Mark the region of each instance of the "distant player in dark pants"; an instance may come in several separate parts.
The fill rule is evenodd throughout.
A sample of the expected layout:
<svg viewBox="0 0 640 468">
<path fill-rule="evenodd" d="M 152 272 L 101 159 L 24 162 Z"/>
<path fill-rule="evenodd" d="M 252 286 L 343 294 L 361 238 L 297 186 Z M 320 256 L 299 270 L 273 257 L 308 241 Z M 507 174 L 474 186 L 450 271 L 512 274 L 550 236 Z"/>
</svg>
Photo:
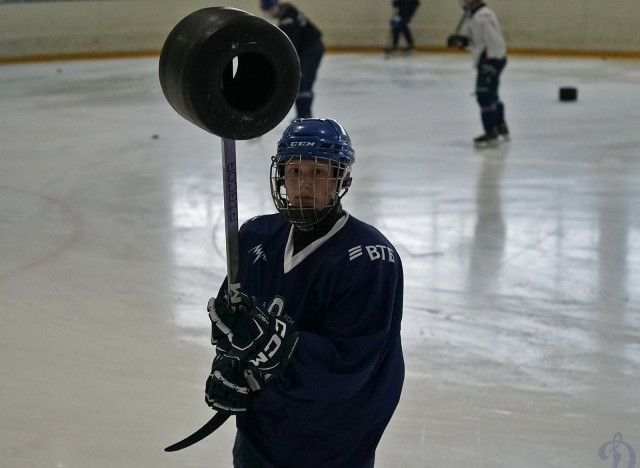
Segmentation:
<svg viewBox="0 0 640 468">
<path fill-rule="evenodd" d="M 212 324 L 212 341 L 218 349 L 206 390 L 206 401 L 212 408 L 236 415 L 237 435 L 233 452 L 234 468 L 373 468 L 376 448 L 399 402 L 404 376 L 404 365 L 400 334 L 403 303 L 403 267 L 396 248 L 375 228 L 345 212 L 340 202 L 351 185 L 355 155 L 348 133 L 333 119 L 297 119 L 284 131 L 271 165 L 271 194 L 278 213 L 254 217 L 241 227 L 239 235 L 239 279 L 243 291 L 240 311 L 231 313 L 225 280 L 217 297 L 210 300 L 208 309 Z"/>
<path fill-rule="evenodd" d="M 390 20 L 392 43 L 390 47 L 386 49 L 386 52 L 392 52 L 397 50 L 401 35 L 404 39 L 407 45 L 401 50 L 408 51 L 415 49 L 414 38 L 409 28 L 409 24 L 419 5 L 419 0 L 393 0 L 392 5 L 394 10 L 394 14 Z"/>
<path fill-rule="evenodd" d="M 277 0 L 261 0 L 261 9 L 270 16 L 278 20 L 278 26 L 291 40 L 299 56 L 301 71 L 301 78 L 298 96 L 296 102 L 297 118 L 307 118 L 312 116 L 312 105 L 314 96 L 313 87 L 319 66 L 325 50 L 321 37 L 321 32 L 306 16 L 290 3 L 281 3 Z"/>
<path fill-rule="evenodd" d="M 502 34 L 499 22 L 494 12 L 486 6 L 483 0 L 462 0 L 463 6 L 468 12 L 467 24 L 469 29 L 469 35 L 454 34 L 448 37 L 447 46 L 463 49 L 468 47 L 472 54 L 474 65 L 477 69 L 476 88 L 476 96 L 481 112 L 482 123 L 485 133 L 474 139 L 474 144 L 479 148 L 496 146 L 501 138 L 505 140 L 509 138 L 509 132 L 505 119 L 504 105 L 499 97 L 500 76 L 507 63 L 506 48 L 506 43 Z"/>
</svg>

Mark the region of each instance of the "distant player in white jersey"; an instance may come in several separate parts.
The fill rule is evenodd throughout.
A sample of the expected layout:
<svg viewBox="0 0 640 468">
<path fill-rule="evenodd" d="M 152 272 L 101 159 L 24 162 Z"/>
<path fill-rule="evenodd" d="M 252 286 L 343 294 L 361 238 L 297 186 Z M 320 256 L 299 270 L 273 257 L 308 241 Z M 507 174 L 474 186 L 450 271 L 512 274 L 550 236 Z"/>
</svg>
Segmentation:
<svg viewBox="0 0 640 468">
<path fill-rule="evenodd" d="M 212 323 L 212 339 L 218 351 L 206 389 L 206 401 L 213 409 L 234 413 L 238 430 L 233 452 L 234 468 L 369 468 L 374 466 L 376 448 L 399 400 L 404 379 L 404 365 L 400 334 L 403 298 L 403 268 L 396 248 L 375 228 L 348 214 L 340 202 L 350 187 L 355 156 L 350 137 L 339 123 L 331 119 L 296 119 L 284 132 L 271 163 L 271 194 L 279 213 L 252 218 L 240 228 L 239 280 L 243 290 L 241 308 L 234 315 L 226 297 L 226 281 L 208 307 Z"/>
<path fill-rule="evenodd" d="M 463 8 L 467 11 L 467 17 L 468 35 L 456 34 L 450 35 L 447 42 L 448 46 L 463 49 L 468 48 L 472 55 L 474 65 L 477 69 L 476 88 L 476 98 L 480 108 L 484 134 L 474 139 L 474 144 L 478 147 L 492 147 L 497 145 L 500 140 L 508 140 L 509 132 L 505 119 L 504 105 L 499 96 L 500 76 L 507 63 L 507 50 L 506 45 L 497 16 L 482 0 L 461 0 Z"/>
</svg>

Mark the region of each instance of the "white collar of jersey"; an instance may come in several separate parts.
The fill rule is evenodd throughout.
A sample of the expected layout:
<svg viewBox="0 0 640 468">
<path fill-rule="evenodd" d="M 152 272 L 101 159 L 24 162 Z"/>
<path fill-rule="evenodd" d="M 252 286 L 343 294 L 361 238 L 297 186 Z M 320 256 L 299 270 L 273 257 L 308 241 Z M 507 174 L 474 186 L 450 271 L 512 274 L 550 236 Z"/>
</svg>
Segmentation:
<svg viewBox="0 0 640 468">
<path fill-rule="evenodd" d="M 349 217 L 349 214 L 345 212 L 345 215 L 339 219 L 327 234 L 315 240 L 295 255 L 293 255 L 294 246 L 293 245 L 293 236 L 294 228 L 292 225 L 291 227 L 287 243 L 284 254 L 284 274 L 288 273 L 333 236 L 345 225 Z"/>
</svg>

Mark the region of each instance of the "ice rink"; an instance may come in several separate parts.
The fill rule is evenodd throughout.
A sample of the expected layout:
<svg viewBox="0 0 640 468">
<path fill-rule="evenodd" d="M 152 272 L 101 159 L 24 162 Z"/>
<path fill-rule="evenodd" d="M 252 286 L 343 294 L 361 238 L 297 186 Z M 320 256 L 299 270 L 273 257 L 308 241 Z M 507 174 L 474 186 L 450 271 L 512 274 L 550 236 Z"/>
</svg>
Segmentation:
<svg viewBox="0 0 640 468">
<path fill-rule="evenodd" d="M 630 468 L 640 448 L 640 61 L 512 57 L 502 76 L 502 93 L 513 141 L 493 150 L 476 151 L 470 141 L 481 132 L 470 57 L 464 54 L 393 57 L 371 54 L 328 54 L 322 63 L 316 87 L 315 116 L 337 118 L 350 133 L 356 152 L 353 187 L 343 201 L 347 211 L 376 226 L 394 243 L 405 264 L 403 339 L 407 372 L 401 403 L 378 448 L 377 468 L 469 467 L 474 468 Z M 164 99 L 158 82 L 157 58 L 0 65 L 0 466 L 4 468 L 143 468 L 230 467 L 234 424 L 230 421 L 210 437 L 186 450 L 167 455 L 162 449 L 194 431 L 212 416 L 202 393 L 212 357 L 206 302 L 217 291 L 226 271 L 222 195 L 220 139 L 183 120 Z M 289 118 L 259 139 L 237 142 L 240 219 L 274 211 L 268 180 L 270 156 Z M 559 102 L 560 86 L 578 87 L 578 102 Z"/>
</svg>

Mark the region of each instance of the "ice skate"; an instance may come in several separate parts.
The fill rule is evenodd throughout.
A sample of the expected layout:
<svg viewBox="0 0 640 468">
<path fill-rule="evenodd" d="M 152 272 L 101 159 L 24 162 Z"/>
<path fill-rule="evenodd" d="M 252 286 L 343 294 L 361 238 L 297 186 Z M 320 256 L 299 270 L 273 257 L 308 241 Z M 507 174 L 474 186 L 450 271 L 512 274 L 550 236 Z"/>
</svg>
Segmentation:
<svg viewBox="0 0 640 468">
<path fill-rule="evenodd" d="M 499 140 L 504 141 L 510 141 L 509 130 L 505 122 L 502 122 L 498 127 L 497 131 Z"/>
<path fill-rule="evenodd" d="M 384 51 L 385 57 L 396 56 L 406 56 L 412 54 L 415 50 L 415 45 L 408 45 L 401 47 L 395 46 L 391 46 L 385 47 Z"/>
<path fill-rule="evenodd" d="M 474 139 L 474 146 L 478 149 L 491 148 L 495 148 L 499 146 L 499 141 L 497 132 L 488 132 L 479 136 Z"/>
</svg>

